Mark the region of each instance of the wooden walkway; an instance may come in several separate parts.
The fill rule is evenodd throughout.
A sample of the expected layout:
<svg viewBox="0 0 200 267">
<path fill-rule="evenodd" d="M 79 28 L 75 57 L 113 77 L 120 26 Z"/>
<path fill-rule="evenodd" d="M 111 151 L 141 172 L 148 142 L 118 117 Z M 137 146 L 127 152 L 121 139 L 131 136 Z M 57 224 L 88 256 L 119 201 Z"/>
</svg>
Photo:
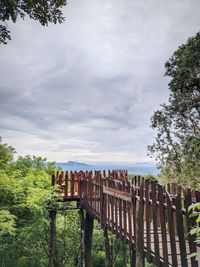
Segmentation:
<svg viewBox="0 0 200 267">
<path fill-rule="evenodd" d="M 188 214 L 188 207 L 191 203 L 200 202 L 200 192 L 189 189 L 183 190 L 181 187 L 174 184 L 168 184 L 165 188 L 153 181 L 148 181 L 139 176 L 133 177 L 131 182 L 128 179 L 128 175 L 127 171 L 116 171 L 102 172 L 98 171 L 92 172 L 58 172 L 52 176 L 52 185 L 58 184 L 60 194 L 62 194 L 64 201 L 73 200 L 80 201 L 80 205 L 97 220 L 101 223 L 102 227 L 107 227 L 111 232 L 119 237 L 124 243 L 128 244 L 138 252 L 141 257 L 145 257 L 148 261 L 153 263 L 157 266 L 180 266 L 187 267 L 191 266 L 198 267 L 198 263 L 193 259 L 188 259 L 187 256 L 198 249 L 194 241 L 194 237 L 188 234 L 189 230 L 194 226 L 195 222 Z"/>
</svg>

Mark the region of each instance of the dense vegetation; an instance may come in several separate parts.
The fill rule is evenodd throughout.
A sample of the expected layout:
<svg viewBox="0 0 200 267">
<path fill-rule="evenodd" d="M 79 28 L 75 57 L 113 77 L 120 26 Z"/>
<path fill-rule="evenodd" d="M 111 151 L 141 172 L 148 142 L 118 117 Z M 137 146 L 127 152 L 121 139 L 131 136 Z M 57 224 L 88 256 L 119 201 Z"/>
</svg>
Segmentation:
<svg viewBox="0 0 200 267">
<path fill-rule="evenodd" d="M 151 120 L 152 124 L 151 123 L 152 128 L 157 130 L 157 134 L 155 142 L 152 146 L 149 146 L 150 154 L 154 156 L 159 163 L 164 181 L 170 182 L 169 181 L 178 183 L 184 186 L 190 186 L 196 189 L 200 184 L 200 33 L 197 33 L 195 37 L 189 38 L 187 42 L 179 47 L 165 65 L 166 71 L 165 75 L 170 76 L 169 88 L 170 92 L 168 104 L 162 104 L 161 109 L 155 112 Z"/>
<path fill-rule="evenodd" d="M 40 157 L 34 157 L 28 156 L 24 157 L 20 157 L 13 163 L 13 157 L 14 149 L 4 144 L 0 144 L 0 234 L 0 266 L 20 267 L 24 266 L 48 266 L 49 228 L 48 205 L 53 203 L 52 191 L 50 181 L 50 174 L 55 166 L 53 163 L 48 163 Z M 57 235 L 58 243 L 58 254 L 60 266 L 76 266 L 73 262 L 75 261 L 79 250 L 79 222 L 77 212 L 60 212 L 58 216 L 58 231 Z"/>
</svg>

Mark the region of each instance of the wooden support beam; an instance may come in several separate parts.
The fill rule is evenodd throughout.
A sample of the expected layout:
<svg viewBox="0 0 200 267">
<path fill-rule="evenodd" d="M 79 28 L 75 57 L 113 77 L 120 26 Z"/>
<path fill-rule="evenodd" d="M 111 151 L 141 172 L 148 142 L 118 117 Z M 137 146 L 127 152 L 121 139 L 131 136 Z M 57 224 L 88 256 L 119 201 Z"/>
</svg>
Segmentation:
<svg viewBox="0 0 200 267">
<path fill-rule="evenodd" d="M 112 251 L 110 245 L 108 233 L 108 230 L 106 226 L 104 229 L 104 239 L 105 253 L 106 263 L 106 267 L 113 267 L 113 258 Z"/>
<path fill-rule="evenodd" d="M 48 267 L 58 267 L 57 253 L 56 236 L 56 217 L 57 211 L 55 210 L 51 210 L 49 211 L 50 225 L 50 237 L 49 254 L 49 260 Z"/>
<path fill-rule="evenodd" d="M 136 267 L 136 251 L 133 245 L 131 246 L 130 247 L 130 266 L 132 267 Z"/>
<path fill-rule="evenodd" d="M 84 228 L 84 255 L 85 267 L 92 267 L 91 253 L 92 247 L 92 236 L 93 232 L 94 220 L 92 216 L 87 212 L 86 213 Z"/>
<path fill-rule="evenodd" d="M 83 209 L 81 208 L 79 212 L 80 224 L 80 236 L 81 246 L 80 261 L 80 267 L 85 267 L 85 259 L 84 257 L 85 253 L 84 238 L 85 221 L 85 214 Z"/>
</svg>

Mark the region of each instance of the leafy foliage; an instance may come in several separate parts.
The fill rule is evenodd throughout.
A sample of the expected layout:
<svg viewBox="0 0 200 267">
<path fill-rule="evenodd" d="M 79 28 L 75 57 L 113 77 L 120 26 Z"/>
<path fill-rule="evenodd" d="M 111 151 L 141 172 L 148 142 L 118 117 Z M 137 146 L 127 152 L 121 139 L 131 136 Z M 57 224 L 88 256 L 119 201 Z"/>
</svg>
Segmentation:
<svg viewBox="0 0 200 267">
<path fill-rule="evenodd" d="M 48 26 L 48 23 L 63 23 L 64 19 L 61 8 L 66 5 L 66 0 L 42 0 L 44 1 L 36 0 L 31 0 L 27 1 L 23 0 L 20 1 L 16 0 L 4 0 L 0 2 L 0 20 L 6 25 L 0 25 L 0 44 L 6 44 L 7 40 L 11 40 L 10 32 L 8 29 L 6 22 L 10 20 L 14 23 L 17 21 L 18 17 L 24 19 L 27 14 L 31 19 L 38 20 L 40 24 L 44 26 Z"/>
<path fill-rule="evenodd" d="M 13 161 L 14 148 L 1 142 L 0 145 L 0 207 L 0 266 L 47 266 L 48 258 L 49 228 L 49 220 L 47 206 L 47 201 L 52 204 L 54 200 L 49 201 L 49 196 L 55 195 L 52 191 L 50 181 L 51 180 L 49 175 L 55 167 L 55 163 L 47 163 L 45 159 L 33 156 L 19 157 L 17 161 Z"/>
<path fill-rule="evenodd" d="M 126 266 L 130 266 L 130 251 L 129 246 L 125 245 L 123 242 L 110 232 L 108 232 L 109 236 L 111 256 L 113 264 L 113 266 L 118 267 Z M 93 238 L 92 257 L 92 265 L 96 267 L 103 267 L 108 265 L 106 265 L 105 254 L 105 247 L 103 233 L 103 229 L 102 231 L 97 223 L 96 226 L 94 230 Z"/>
<path fill-rule="evenodd" d="M 8 31 L 6 26 L 0 25 L 0 44 L 7 44 L 7 40 L 11 40 L 11 37 L 9 33 L 11 32 L 9 31 Z"/>
<path fill-rule="evenodd" d="M 13 215 L 7 210 L 0 210 L 0 233 L 1 237 L 3 235 L 10 234 L 8 235 L 13 235 L 15 231 L 15 218 L 17 218 Z"/>
<path fill-rule="evenodd" d="M 161 109 L 155 112 L 151 119 L 151 124 L 152 128 L 157 130 L 157 134 L 155 142 L 152 146 L 149 146 L 150 154 L 154 156 L 159 162 L 163 177 L 169 180 L 177 182 L 187 186 L 197 187 L 200 181 L 200 108 L 200 33 L 197 33 L 197 35 L 191 38 L 189 38 L 186 44 L 181 45 L 169 60 L 165 64 L 166 71 L 165 75 L 171 77 L 169 84 L 170 95 L 168 104 L 162 104 Z"/>
<path fill-rule="evenodd" d="M 8 144 L 4 144 L 3 145 L 2 140 L 0 136 L 0 169 L 5 169 L 8 165 L 9 164 L 13 161 L 13 157 L 15 150 L 13 147 L 6 145 Z"/>
<path fill-rule="evenodd" d="M 195 203 L 193 204 L 189 207 L 189 211 L 192 212 L 191 215 L 191 217 L 194 217 L 196 222 L 196 226 L 191 229 L 190 232 L 191 235 L 195 235 L 196 239 L 197 246 L 198 245 L 200 245 L 200 203 Z M 196 252 L 198 253 L 193 253 L 189 256 L 191 257 L 195 257 L 196 260 L 200 260 L 200 253 Z"/>
</svg>

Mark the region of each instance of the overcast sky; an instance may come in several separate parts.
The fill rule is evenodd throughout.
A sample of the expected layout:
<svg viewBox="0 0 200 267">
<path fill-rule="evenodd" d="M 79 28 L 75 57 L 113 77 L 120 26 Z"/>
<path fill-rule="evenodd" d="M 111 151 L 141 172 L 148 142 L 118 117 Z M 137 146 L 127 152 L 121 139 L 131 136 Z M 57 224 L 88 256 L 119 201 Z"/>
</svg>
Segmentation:
<svg viewBox="0 0 200 267">
<path fill-rule="evenodd" d="M 67 21 L 61 25 L 53 25 L 43 28 L 38 22 L 27 19 L 14 24 L 8 24 L 12 34 L 12 40 L 5 46 L 0 46 L 0 134 L 5 142 L 15 147 L 19 155 L 40 155 L 59 162 L 73 160 L 91 163 L 95 161 L 130 162 L 141 162 L 150 160 L 147 156 L 147 145 L 152 144 L 155 134 L 150 128 L 150 118 L 154 111 L 158 109 L 160 104 L 168 101 L 168 79 L 164 76 L 164 64 L 177 48 L 181 44 L 200 30 L 200 0 L 142 0 L 110 1 L 90 0 L 71 0 L 63 11 Z"/>
</svg>

